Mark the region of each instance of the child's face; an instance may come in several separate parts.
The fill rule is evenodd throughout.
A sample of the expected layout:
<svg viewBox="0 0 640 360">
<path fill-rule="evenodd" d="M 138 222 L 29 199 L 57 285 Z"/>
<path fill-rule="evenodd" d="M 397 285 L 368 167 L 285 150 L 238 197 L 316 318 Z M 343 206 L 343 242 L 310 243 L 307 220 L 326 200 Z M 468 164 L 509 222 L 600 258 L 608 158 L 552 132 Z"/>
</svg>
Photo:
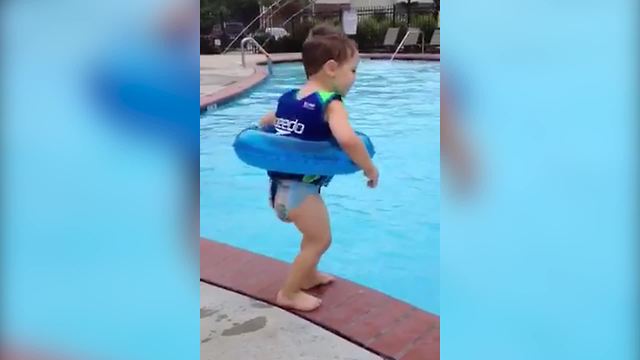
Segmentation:
<svg viewBox="0 0 640 360">
<path fill-rule="evenodd" d="M 356 52 L 352 58 L 345 62 L 336 66 L 333 72 L 332 77 L 335 90 L 344 96 L 348 93 L 355 80 L 356 72 L 357 67 L 359 62 L 359 54 Z"/>
</svg>

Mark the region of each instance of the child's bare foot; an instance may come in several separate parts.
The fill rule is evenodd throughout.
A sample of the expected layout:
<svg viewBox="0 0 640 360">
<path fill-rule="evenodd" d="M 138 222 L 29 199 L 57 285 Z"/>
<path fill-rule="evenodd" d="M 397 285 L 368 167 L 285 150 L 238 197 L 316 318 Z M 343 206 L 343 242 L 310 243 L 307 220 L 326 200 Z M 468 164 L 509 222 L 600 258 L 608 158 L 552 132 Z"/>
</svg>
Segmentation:
<svg viewBox="0 0 640 360">
<path fill-rule="evenodd" d="M 276 304 L 282 307 L 302 311 L 312 311 L 318 308 L 322 301 L 319 299 L 302 291 L 295 293 L 289 297 L 283 295 L 282 291 L 279 291 L 276 298 Z"/>
<path fill-rule="evenodd" d="M 315 273 L 311 279 L 303 284 L 302 289 L 304 290 L 308 290 L 318 286 L 327 285 L 331 283 L 335 280 L 335 279 L 336 278 L 330 275 L 318 272 L 315 272 Z"/>
</svg>

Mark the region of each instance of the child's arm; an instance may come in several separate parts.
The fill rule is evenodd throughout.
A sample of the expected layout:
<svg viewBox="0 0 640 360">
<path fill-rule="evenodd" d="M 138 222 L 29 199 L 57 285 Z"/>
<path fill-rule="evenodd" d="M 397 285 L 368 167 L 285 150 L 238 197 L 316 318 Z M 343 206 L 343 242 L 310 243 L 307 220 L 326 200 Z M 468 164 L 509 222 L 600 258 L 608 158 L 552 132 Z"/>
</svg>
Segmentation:
<svg viewBox="0 0 640 360">
<path fill-rule="evenodd" d="M 369 180 L 369 186 L 374 188 L 377 184 L 378 178 L 378 172 L 369 155 L 364 144 L 351 127 L 348 121 L 348 114 L 342 102 L 340 101 L 333 101 L 328 105 L 326 113 L 331 131 L 343 151 L 345 151 L 352 161 L 364 171 L 365 175 Z"/>
<path fill-rule="evenodd" d="M 276 119 L 275 112 L 270 112 L 261 118 L 259 125 L 262 128 L 268 125 L 272 125 L 274 124 Z"/>
</svg>

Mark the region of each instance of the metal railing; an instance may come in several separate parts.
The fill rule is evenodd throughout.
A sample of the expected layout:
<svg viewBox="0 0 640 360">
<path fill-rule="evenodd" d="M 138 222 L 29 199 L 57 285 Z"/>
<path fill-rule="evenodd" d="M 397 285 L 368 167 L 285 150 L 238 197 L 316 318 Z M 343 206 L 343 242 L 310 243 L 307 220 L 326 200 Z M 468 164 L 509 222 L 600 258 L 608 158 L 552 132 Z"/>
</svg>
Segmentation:
<svg viewBox="0 0 640 360">
<path fill-rule="evenodd" d="M 406 40 L 408 36 L 412 33 L 417 33 L 421 35 L 422 41 L 422 53 L 424 53 L 425 43 L 425 37 L 423 32 L 419 30 L 408 30 L 407 32 L 398 46 L 395 51 L 391 58 L 391 61 L 393 61 L 395 57 L 402 47 L 403 47 Z"/>
<path fill-rule="evenodd" d="M 261 18 L 275 7 L 278 6 L 278 10 L 294 0 L 276 0 L 248 24 L 234 39 L 230 42 L 222 53 L 225 54 L 240 37 L 245 34 L 245 33 L 257 20 Z M 283 1 L 284 1 L 284 4 L 279 4 Z"/>
<path fill-rule="evenodd" d="M 240 46 L 241 50 L 241 57 L 242 67 L 246 67 L 245 55 L 246 47 L 245 45 L 248 43 L 252 43 L 259 51 L 267 57 L 267 65 L 270 74 L 272 70 L 272 62 L 271 55 L 252 37 L 246 37 L 241 40 Z"/>
</svg>

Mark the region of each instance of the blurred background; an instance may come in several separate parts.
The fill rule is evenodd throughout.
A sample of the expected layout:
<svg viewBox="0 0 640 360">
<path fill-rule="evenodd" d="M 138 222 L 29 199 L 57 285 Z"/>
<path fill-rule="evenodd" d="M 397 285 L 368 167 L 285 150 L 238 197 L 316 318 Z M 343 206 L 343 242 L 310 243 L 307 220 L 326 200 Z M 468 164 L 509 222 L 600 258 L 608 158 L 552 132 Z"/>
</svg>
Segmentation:
<svg viewBox="0 0 640 360">
<path fill-rule="evenodd" d="M 638 230 L 638 124 L 639 75 L 638 1 L 581 2 L 499 1 L 466 2 L 449 0 L 441 5 L 441 51 L 443 100 L 443 117 L 440 124 L 445 124 L 445 105 L 472 167 L 472 191 L 461 193 L 444 161 L 442 170 L 441 241 L 441 353 L 443 359 L 639 359 L 638 306 L 639 265 Z"/>
<path fill-rule="evenodd" d="M 269 4 L 247 1 L 200 1 L 200 15 L 194 2 L 145 0 L 96 2 L 74 0 L 43 2 L 9 0 L 1 3 L 2 222 L 1 283 L 2 359 L 36 358 L 87 359 L 191 359 L 199 356 L 197 227 L 198 223 L 197 116 L 199 54 L 222 51 L 240 26 L 244 26 Z M 638 359 L 638 123 L 639 75 L 638 2 L 630 0 L 572 2 L 504 1 L 465 2 L 450 0 L 443 4 L 394 3 L 362 23 L 356 36 L 367 37 L 376 47 L 387 24 L 412 24 L 432 30 L 442 20 L 443 89 L 450 89 L 451 120 L 473 166 L 472 191 L 460 193 L 443 167 L 441 222 L 441 353 L 443 359 Z M 283 27 L 279 21 L 254 25 L 252 32 L 287 52 L 299 46 L 302 26 L 310 26 L 306 13 L 321 10 L 297 2 L 284 6 L 280 18 L 303 10 Z M 210 22 L 197 20 L 204 10 Z"/>
<path fill-rule="evenodd" d="M 1 6 L 2 156 L 2 200 L 1 301 L 2 359 L 40 358 L 73 359 L 181 359 L 198 357 L 199 260 L 197 246 L 198 203 L 197 172 L 198 138 L 198 5 L 193 2 L 157 1 L 129 1 L 91 2 L 73 1 L 4 1 Z"/>
</svg>

